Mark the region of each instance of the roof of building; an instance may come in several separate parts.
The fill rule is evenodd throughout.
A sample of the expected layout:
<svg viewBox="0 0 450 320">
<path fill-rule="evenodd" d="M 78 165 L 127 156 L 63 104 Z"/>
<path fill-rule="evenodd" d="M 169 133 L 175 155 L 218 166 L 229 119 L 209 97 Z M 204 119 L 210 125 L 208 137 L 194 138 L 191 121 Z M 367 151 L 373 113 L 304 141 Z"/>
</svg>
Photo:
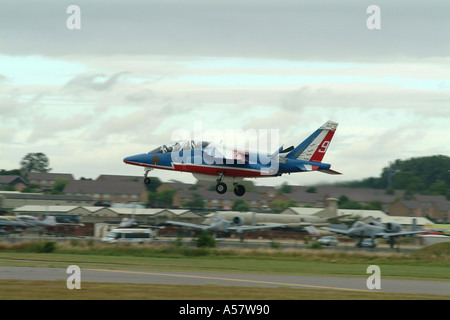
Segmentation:
<svg viewBox="0 0 450 320">
<path fill-rule="evenodd" d="M 140 194 L 146 190 L 145 185 L 139 182 L 119 181 L 112 183 L 107 181 L 89 180 L 75 180 L 67 183 L 65 187 L 64 192 L 74 194 L 93 194 L 97 193 L 104 194 Z"/>
<path fill-rule="evenodd" d="M 129 182 L 136 182 L 143 183 L 144 179 L 144 177 L 143 176 L 139 176 L 119 175 L 110 175 L 102 174 L 95 180 L 98 181 L 118 182 L 124 182 L 122 181 Z"/>
<path fill-rule="evenodd" d="M 34 212 L 49 213 L 62 212 L 67 213 L 79 207 L 80 206 L 73 206 L 53 205 L 48 206 L 44 205 L 25 205 L 20 207 L 13 209 L 14 212 Z"/>
<path fill-rule="evenodd" d="M 29 172 L 28 175 L 28 180 L 54 180 L 57 178 L 61 178 L 70 180 L 74 180 L 74 178 L 72 174 L 62 173 L 52 173 L 46 172 L 48 173 L 40 172 Z"/>
<path fill-rule="evenodd" d="M 313 208 L 295 207 L 290 207 L 281 212 L 281 214 L 286 214 L 305 215 L 312 215 L 324 210 L 324 208 Z"/>
<path fill-rule="evenodd" d="M 79 201 L 92 201 L 91 197 L 85 196 L 58 194 L 27 193 L 15 192 L 1 192 L 0 194 L 9 199 L 14 199 L 37 200 L 58 200 Z"/>
<path fill-rule="evenodd" d="M 382 219 L 382 222 L 393 222 L 404 225 L 412 225 L 415 218 L 417 226 L 418 225 L 422 225 L 430 224 L 434 223 L 432 222 L 428 219 L 424 217 L 413 217 L 395 216 L 389 216 L 389 218 L 384 221 Z"/>
<path fill-rule="evenodd" d="M 46 213 L 69 213 L 77 209 L 83 209 L 91 213 L 94 213 L 101 210 L 106 209 L 119 215 L 147 215 L 151 216 L 163 213 L 169 213 L 178 216 L 182 216 L 188 214 L 193 214 L 197 215 L 190 210 L 184 209 L 177 209 L 155 208 L 133 208 L 115 207 L 93 206 L 71 206 L 53 205 L 49 206 L 41 205 L 25 205 L 12 210 L 15 212 Z"/>
<path fill-rule="evenodd" d="M 27 184 L 27 182 L 21 177 L 17 175 L 0 175 L 0 184 L 7 184 L 16 183 L 21 182 L 19 183 Z"/>
</svg>

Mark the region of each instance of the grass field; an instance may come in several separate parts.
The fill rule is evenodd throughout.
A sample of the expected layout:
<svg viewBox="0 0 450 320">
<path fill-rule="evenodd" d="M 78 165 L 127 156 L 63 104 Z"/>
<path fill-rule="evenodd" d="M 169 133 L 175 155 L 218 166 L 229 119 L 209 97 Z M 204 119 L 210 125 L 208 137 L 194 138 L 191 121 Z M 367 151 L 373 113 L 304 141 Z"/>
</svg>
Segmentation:
<svg viewBox="0 0 450 320">
<path fill-rule="evenodd" d="M 83 282 L 80 290 L 67 290 L 65 281 L 0 280 L 0 300 L 9 300 L 13 299 L 28 300 L 120 300 L 234 300 L 342 300 L 350 299 L 368 300 L 391 300 L 395 299 L 408 300 L 420 300 L 427 299 L 432 300 L 449 299 L 449 297 L 434 295 L 425 295 L 377 292 L 360 292 L 313 289 L 301 289 L 281 287 L 277 288 L 263 288 L 207 285 L 202 286 L 184 285 L 140 284 L 107 283 L 93 282 Z"/>
<path fill-rule="evenodd" d="M 450 281 L 450 244 L 441 244 L 428 247 L 409 254 L 335 251 L 322 250 L 262 249 L 204 249 L 149 245 L 145 246 L 108 246 L 78 242 L 55 245 L 49 254 L 41 251 L 43 247 L 32 244 L 0 245 L 0 265 L 17 266 L 66 267 L 70 264 L 77 264 L 84 267 L 132 270 L 193 271 L 231 273 L 252 273 L 352 277 L 367 277 L 366 270 L 368 266 L 374 264 L 379 265 L 384 278 L 445 281 Z M 83 283 L 82 290 L 68 290 L 64 282 L 46 281 L 0 280 L 0 299 L 166 299 L 279 299 L 283 300 L 296 299 L 448 299 L 448 296 L 411 295 L 375 292 L 336 292 L 332 290 L 312 290 L 289 288 L 244 288 L 216 286 L 212 285 L 202 286 L 132 284 Z"/>
</svg>

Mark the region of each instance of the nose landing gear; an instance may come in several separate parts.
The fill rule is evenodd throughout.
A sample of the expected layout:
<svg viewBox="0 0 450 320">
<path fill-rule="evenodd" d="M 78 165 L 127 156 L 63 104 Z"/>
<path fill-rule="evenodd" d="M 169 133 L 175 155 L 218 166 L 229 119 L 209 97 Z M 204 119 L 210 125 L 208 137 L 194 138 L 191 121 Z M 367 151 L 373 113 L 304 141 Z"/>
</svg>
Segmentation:
<svg viewBox="0 0 450 320">
<path fill-rule="evenodd" d="M 144 182 L 147 186 L 148 185 L 151 183 L 151 179 L 149 178 L 148 177 L 149 170 L 150 171 L 153 169 L 145 169 L 144 178 Z"/>
</svg>

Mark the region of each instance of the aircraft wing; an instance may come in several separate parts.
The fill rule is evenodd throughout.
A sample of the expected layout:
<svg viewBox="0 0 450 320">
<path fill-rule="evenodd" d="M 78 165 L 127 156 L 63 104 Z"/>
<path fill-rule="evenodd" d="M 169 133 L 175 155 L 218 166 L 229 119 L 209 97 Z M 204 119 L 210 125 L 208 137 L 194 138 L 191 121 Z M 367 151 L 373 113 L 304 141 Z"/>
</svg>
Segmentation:
<svg viewBox="0 0 450 320">
<path fill-rule="evenodd" d="M 305 230 L 310 234 L 319 236 L 320 234 L 317 229 L 313 226 L 307 226 L 309 227 L 305 227 Z"/>
<path fill-rule="evenodd" d="M 405 236 L 410 236 L 416 234 L 421 234 L 426 232 L 424 231 L 410 231 L 412 232 L 407 232 L 389 233 L 378 233 L 377 232 L 376 237 L 380 237 L 385 239 L 390 238 L 400 237 Z"/>
<path fill-rule="evenodd" d="M 172 221 L 166 221 L 166 223 L 174 225 L 186 227 L 190 227 L 199 229 L 206 230 L 210 227 L 209 226 L 203 225 L 199 225 L 195 224 L 187 223 Z"/>
<path fill-rule="evenodd" d="M 319 172 L 320 172 L 333 175 L 339 175 L 343 173 L 341 173 L 331 169 L 326 169 L 324 170 L 319 170 Z"/>
<path fill-rule="evenodd" d="M 334 233 L 345 235 L 348 235 L 349 231 L 344 229 L 340 229 L 325 227 L 323 227 L 320 229 L 330 231 Z"/>
<path fill-rule="evenodd" d="M 243 232 L 248 231 L 253 231 L 257 230 L 270 229 L 280 227 L 285 227 L 285 225 L 283 224 L 271 224 L 273 225 L 255 226 L 245 226 L 229 227 L 228 230 L 229 231 Z"/>
</svg>

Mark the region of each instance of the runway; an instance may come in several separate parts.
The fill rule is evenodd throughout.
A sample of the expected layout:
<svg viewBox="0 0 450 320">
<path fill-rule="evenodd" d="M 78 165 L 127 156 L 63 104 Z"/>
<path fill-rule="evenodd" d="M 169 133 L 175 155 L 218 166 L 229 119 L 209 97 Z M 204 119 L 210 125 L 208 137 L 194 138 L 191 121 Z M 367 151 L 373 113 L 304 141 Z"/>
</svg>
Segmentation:
<svg viewBox="0 0 450 320">
<path fill-rule="evenodd" d="M 372 292 L 374 291 L 400 293 L 441 295 L 450 295 L 450 282 L 403 280 L 381 279 L 381 289 L 368 290 L 366 283 L 367 278 L 321 277 L 282 275 L 215 273 L 151 271 L 117 270 L 81 268 L 81 282 L 118 282 L 152 284 L 208 285 L 273 287 L 284 287 L 310 289 L 319 289 Z M 0 267 L 0 279 L 43 280 L 56 280 L 65 281 L 70 276 L 65 268 L 15 267 Z"/>
</svg>

